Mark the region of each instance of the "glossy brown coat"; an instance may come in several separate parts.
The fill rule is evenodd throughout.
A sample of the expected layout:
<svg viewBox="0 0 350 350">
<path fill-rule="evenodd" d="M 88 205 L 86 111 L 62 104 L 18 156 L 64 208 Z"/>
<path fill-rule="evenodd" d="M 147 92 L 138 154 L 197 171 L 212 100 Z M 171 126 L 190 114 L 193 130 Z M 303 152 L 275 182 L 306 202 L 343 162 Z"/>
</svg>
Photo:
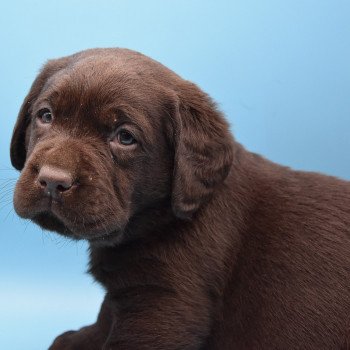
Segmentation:
<svg viewBox="0 0 350 350">
<path fill-rule="evenodd" d="M 22 106 L 14 132 L 11 147 L 12 164 L 22 172 L 15 191 L 15 205 L 17 213 L 36 222 L 43 227 L 77 239 L 87 239 L 90 243 L 90 273 L 106 288 L 106 296 L 96 323 L 78 331 L 65 333 L 56 339 L 50 349 L 181 350 L 250 350 L 267 349 L 339 350 L 350 348 L 350 182 L 321 174 L 296 171 L 273 163 L 246 150 L 234 140 L 223 117 L 210 98 L 195 85 L 181 78 L 160 64 L 140 54 L 124 49 L 94 49 L 48 62 L 35 81 Z M 52 197 L 44 191 L 38 180 L 40 170 L 54 178 L 62 174 L 74 185 Z M 120 127 L 127 128 L 137 141 L 132 147 L 120 144 L 117 134 Z M 49 110 L 54 118 L 49 124 L 39 121 L 43 110 Z"/>
</svg>

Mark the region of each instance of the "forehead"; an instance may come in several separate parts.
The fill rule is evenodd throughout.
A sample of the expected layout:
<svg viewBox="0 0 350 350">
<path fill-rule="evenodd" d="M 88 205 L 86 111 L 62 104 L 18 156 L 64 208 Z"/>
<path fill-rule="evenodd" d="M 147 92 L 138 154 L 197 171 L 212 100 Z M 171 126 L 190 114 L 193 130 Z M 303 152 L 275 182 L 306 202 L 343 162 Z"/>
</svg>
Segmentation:
<svg viewBox="0 0 350 350">
<path fill-rule="evenodd" d="M 73 118 L 79 116 L 80 119 L 109 123 L 121 115 L 126 116 L 134 122 L 138 124 L 147 132 L 155 127 L 151 125 L 160 123 L 159 104 L 161 97 L 153 88 L 154 84 L 142 78 L 138 72 L 131 67 L 114 59 L 91 57 L 80 61 L 56 73 L 47 80 L 36 103 L 36 107 L 48 103 L 56 115 Z"/>
</svg>

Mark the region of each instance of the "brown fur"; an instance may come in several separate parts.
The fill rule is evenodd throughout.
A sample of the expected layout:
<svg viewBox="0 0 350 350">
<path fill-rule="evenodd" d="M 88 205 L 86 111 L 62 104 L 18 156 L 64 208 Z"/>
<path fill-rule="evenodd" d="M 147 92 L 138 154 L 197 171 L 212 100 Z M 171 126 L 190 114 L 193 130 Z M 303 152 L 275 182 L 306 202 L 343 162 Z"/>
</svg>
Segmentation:
<svg viewBox="0 0 350 350">
<path fill-rule="evenodd" d="M 13 166 L 22 171 L 13 199 L 17 213 L 36 222 L 43 227 L 77 239 L 90 240 L 90 272 L 105 288 L 107 293 L 97 321 L 94 325 L 66 333 L 57 338 L 50 349 L 129 349 L 203 350 L 254 349 L 349 349 L 350 299 L 350 183 L 336 178 L 313 173 L 292 171 L 247 151 L 232 138 L 226 122 L 209 97 L 193 84 L 184 80 L 160 64 L 140 54 L 124 49 L 95 49 L 48 62 L 35 81 L 21 108 L 12 139 L 11 154 Z M 54 200 L 44 194 L 38 182 L 38 174 L 44 165 L 67 172 L 77 185 Z M 112 142 L 114 129 L 121 124 L 127 124 L 134 132 L 138 142 L 134 148 L 121 148 Z M 41 108 L 49 108 L 55 118 L 50 125 L 39 125 L 36 115 Z"/>
</svg>

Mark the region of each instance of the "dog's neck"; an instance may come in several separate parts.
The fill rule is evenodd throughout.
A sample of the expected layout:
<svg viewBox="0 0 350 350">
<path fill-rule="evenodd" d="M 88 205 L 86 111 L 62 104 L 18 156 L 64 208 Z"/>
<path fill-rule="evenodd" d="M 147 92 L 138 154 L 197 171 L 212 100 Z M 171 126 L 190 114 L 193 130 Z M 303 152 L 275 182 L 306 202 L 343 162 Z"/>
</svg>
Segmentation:
<svg viewBox="0 0 350 350">
<path fill-rule="evenodd" d="M 250 176 L 250 165 L 245 163 L 247 158 L 244 154 L 249 153 L 239 146 L 236 155 L 234 163 L 228 177 L 212 196 L 195 214 L 192 220 L 184 220 L 176 218 L 172 211 L 169 200 L 149 208 L 131 219 L 121 242 L 112 246 L 107 247 L 91 245 L 90 250 L 90 271 L 103 285 L 109 285 L 111 272 L 118 280 L 123 279 L 124 271 L 137 268 L 141 271 L 146 264 L 150 264 L 155 269 L 167 263 L 170 270 L 172 262 L 179 258 L 176 255 L 180 250 L 184 261 L 180 263 L 186 264 L 187 256 L 189 261 L 193 261 L 191 255 L 197 255 L 196 266 L 184 267 L 184 269 L 195 269 L 205 280 L 216 279 L 220 289 L 224 288 L 221 281 L 225 281 L 235 264 L 235 258 L 239 254 L 243 235 L 248 229 L 250 213 L 254 204 L 251 199 L 254 190 L 249 182 Z M 227 212 L 227 208 L 230 208 L 231 216 L 221 214 Z M 140 278 L 136 281 L 131 283 L 140 283 Z M 147 274 L 147 270 L 142 273 Z"/>
</svg>

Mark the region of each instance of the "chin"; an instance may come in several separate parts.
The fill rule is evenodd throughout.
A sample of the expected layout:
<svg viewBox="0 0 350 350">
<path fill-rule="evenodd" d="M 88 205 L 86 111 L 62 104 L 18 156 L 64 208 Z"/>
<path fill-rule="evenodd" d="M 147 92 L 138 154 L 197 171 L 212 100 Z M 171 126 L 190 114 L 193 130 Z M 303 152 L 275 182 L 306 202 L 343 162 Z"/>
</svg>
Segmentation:
<svg viewBox="0 0 350 350">
<path fill-rule="evenodd" d="M 118 245 L 123 241 L 124 241 L 124 235 L 123 231 L 115 231 L 108 234 L 106 234 L 88 239 L 89 243 L 90 243 L 91 247 L 97 248 L 110 247 Z"/>
<path fill-rule="evenodd" d="M 49 212 L 43 212 L 34 216 L 31 220 L 45 230 L 52 231 L 63 235 L 68 237 L 75 238 L 74 235 L 75 236 L 73 232 L 59 219 L 51 213 Z"/>
<path fill-rule="evenodd" d="M 88 225 L 76 226 L 65 223 L 59 218 L 50 212 L 43 212 L 39 214 L 32 218 L 32 221 L 39 225 L 42 228 L 46 230 L 55 232 L 69 238 L 76 240 L 88 240 L 91 244 L 99 246 L 112 245 L 119 243 L 121 240 L 122 234 L 122 230 L 114 225 L 111 224 L 107 226 L 97 225 Z"/>
</svg>

